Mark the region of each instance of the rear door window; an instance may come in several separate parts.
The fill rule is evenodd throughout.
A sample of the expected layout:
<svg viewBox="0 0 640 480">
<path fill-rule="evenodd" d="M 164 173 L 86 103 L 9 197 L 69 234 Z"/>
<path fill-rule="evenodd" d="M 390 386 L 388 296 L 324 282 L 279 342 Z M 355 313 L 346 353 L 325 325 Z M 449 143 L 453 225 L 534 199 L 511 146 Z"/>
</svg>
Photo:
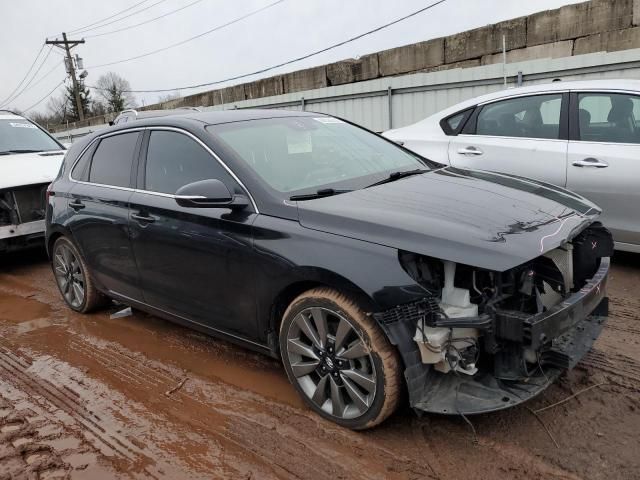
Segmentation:
<svg viewBox="0 0 640 480">
<path fill-rule="evenodd" d="M 485 105 L 480 112 L 477 119 L 476 134 L 480 135 L 545 139 L 558 139 L 560 134 L 560 124 L 562 101 L 562 94 L 549 94 L 514 98 Z"/>
<path fill-rule="evenodd" d="M 579 139 L 585 141 L 636 144 L 640 143 L 640 97 L 631 95 L 612 93 L 580 93 L 578 97 L 578 113 Z"/>
<path fill-rule="evenodd" d="M 186 135 L 172 131 L 159 131 L 151 131 L 147 152 L 145 170 L 145 190 L 169 194 L 174 194 L 182 187 L 193 182 L 210 179 L 216 179 L 221 181 L 232 191 L 236 190 L 236 183 L 219 161 L 215 158 L 197 142 Z"/>
<path fill-rule="evenodd" d="M 110 136 L 102 139 L 93 156 L 89 176 L 89 181 L 94 183 L 113 186 L 130 187 L 131 181 L 131 171 L 138 140 L 140 135 L 138 131 Z"/>
</svg>

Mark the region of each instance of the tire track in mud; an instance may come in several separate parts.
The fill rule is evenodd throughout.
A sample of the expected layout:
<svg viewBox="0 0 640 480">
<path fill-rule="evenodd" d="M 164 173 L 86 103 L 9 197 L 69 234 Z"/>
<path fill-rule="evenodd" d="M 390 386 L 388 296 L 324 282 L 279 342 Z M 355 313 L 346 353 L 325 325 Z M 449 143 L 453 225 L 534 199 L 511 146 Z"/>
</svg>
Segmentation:
<svg viewBox="0 0 640 480">
<path fill-rule="evenodd" d="M 49 443 L 53 435 L 47 433 L 42 427 L 43 423 L 35 411 L 25 409 L 24 403 L 21 410 L 17 410 L 8 400 L 10 396 L 10 386 L 0 381 L 3 394 L 0 398 L 0 478 L 16 479 L 21 478 L 67 478 L 72 466 L 64 462 L 62 455 L 70 450 L 65 450 L 64 445 L 56 450 Z"/>
<path fill-rule="evenodd" d="M 136 460 L 143 452 L 122 436 L 110 431 L 102 425 L 101 418 L 89 410 L 79 402 L 77 397 L 72 397 L 66 390 L 55 385 L 48 381 L 33 375 L 27 369 L 31 366 L 23 364 L 15 355 L 0 346 L 0 368 L 6 372 L 14 382 L 35 395 L 39 395 L 53 405 L 66 413 L 84 427 L 98 450 L 106 456 L 120 456 L 132 461 Z"/>
<path fill-rule="evenodd" d="M 636 389 L 640 388 L 640 364 L 627 356 L 608 351 L 604 351 L 597 348 L 592 348 L 581 361 L 578 367 L 587 370 L 590 368 L 604 372 L 614 378 L 621 379 L 624 383 L 621 385 Z"/>
<path fill-rule="evenodd" d="M 362 460 L 353 458 L 354 438 L 343 438 L 354 434 L 350 432 L 346 435 L 341 429 L 333 426 L 335 437 L 319 438 L 314 432 L 326 430 L 327 426 L 310 420 L 290 407 L 255 398 L 255 394 L 236 392 L 234 386 L 206 385 L 196 381 L 197 386 L 190 391 L 180 390 L 174 393 L 163 407 L 174 415 L 181 416 L 185 410 L 197 410 L 205 414 L 200 420 L 188 419 L 191 423 L 225 444 L 232 444 L 245 455 L 249 454 L 279 471 L 278 476 L 292 476 L 298 478 L 351 478 L 350 467 L 359 464 L 362 478 L 390 478 L 385 468 L 386 464 L 403 463 L 403 470 L 428 471 L 429 466 L 413 460 L 396 452 L 378 450 L 376 460 L 367 459 L 368 455 L 361 454 Z M 119 345 L 87 345 L 73 339 L 69 346 L 79 353 L 99 360 L 114 373 L 128 372 L 139 387 L 152 391 L 158 397 L 180 382 L 181 377 L 149 366 L 134 354 L 124 353 Z M 305 429 L 310 434 L 304 435 L 295 425 L 291 427 L 292 420 L 308 422 Z M 225 418 L 225 429 L 213 429 L 206 423 L 207 418 L 214 424 Z M 239 401 L 237 395 L 247 398 L 240 400 L 243 408 L 229 408 L 229 400 Z M 264 411 L 255 411 L 255 405 L 265 404 L 269 406 L 266 416 Z M 290 463 L 290 458 L 305 458 L 303 463 Z M 341 448 L 336 448 L 336 440 L 340 440 Z"/>
</svg>

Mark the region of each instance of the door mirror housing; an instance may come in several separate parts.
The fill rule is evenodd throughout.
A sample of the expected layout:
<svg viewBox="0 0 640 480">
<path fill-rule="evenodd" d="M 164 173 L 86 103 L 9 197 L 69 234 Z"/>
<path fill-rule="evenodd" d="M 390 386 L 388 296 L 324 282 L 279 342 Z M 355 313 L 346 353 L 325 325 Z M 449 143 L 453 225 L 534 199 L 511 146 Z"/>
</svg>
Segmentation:
<svg viewBox="0 0 640 480">
<path fill-rule="evenodd" d="M 175 197 L 176 202 L 181 206 L 185 207 L 208 208 L 230 208 L 237 209 L 246 207 L 248 204 L 247 199 L 241 195 L 233 195 L 228 188 L 222 181 L 215 179 L 208 179 L 191 183 L 182 187 L 176 192 Z"/>
</svg>

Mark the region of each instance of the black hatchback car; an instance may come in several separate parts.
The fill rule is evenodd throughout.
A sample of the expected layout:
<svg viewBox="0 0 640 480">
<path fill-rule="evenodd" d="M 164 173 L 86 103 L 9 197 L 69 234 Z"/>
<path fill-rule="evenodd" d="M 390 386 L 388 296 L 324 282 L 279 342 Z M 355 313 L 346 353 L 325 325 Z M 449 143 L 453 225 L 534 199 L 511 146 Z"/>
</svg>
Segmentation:
<svg viewBox="0 0 640 480">
<path fill-rule="evenodd" d="M 377 135 L 341 119 L 314 113 L 259 110 L 184 114 L 150 119 L 103 130 L 73 145 L 48 193 L 47 239 L 54 275 L 66 303 L 75 311 L 88 312 L 113 300 L 281 358 L 289 378 L 308 405 L 321 415 L 347 427 L 359 429 L 377 425 L 393 412 L 404 393 L 415 410 L 452 414 L 480 413 L 513 406 L 539 393 L 565 369 L 575 366 L 599 334 L 607 314 L 606 283 L 613 243 L 608 232 L 597 220 L 600 210 L 586 199 L 557 187 L 518 177 L 446 167 L 425 159 Z"/>
</svg>

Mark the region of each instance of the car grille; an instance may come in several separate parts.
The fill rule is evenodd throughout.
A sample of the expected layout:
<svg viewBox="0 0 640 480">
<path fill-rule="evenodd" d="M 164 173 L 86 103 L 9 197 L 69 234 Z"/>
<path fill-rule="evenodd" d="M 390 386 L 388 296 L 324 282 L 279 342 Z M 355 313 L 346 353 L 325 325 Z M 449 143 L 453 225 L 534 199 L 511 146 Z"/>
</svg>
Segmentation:
<svg viewBox="0 0 640 480">
<path fill-rule="evenodd" d="M 0 225 L 5 225 L 25 223 L 45 219 L 45 200 L 47 184 L 39 184 L 0 192 Z"/>
</svg>

